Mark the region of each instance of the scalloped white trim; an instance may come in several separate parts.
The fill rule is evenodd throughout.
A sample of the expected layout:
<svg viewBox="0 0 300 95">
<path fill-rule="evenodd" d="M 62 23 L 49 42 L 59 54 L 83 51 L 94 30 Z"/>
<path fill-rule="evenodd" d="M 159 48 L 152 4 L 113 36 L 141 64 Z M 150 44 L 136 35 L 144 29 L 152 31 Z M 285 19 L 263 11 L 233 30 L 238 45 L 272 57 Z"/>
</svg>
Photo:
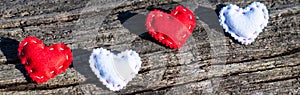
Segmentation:
<svg viewBox="0 0 300 95">
<path fill-rule="evenodd" d="M 263 28 L 267 26 L 268 21 L 269 17 L 268 11 L 265 5 L 259 2 L 253 2 L 244 9 L 239 8 L 238 6 L 234 5 L 231 4 L 222 8 L 220 12 L 219 18 L 220 24 L 226 30 L 224 31 L 230 33 L 231 36 L 243 44 L 251 44 L 259 34 L 260 33 L 261 33 Z"/>
<path fill-rule="evenodd" d="M 94 49 L 93 52 L 90 57 L 89 63 L 92 70 L 102 83 L 108 88 L 113 91 L 117 91 L 125 87 L 129 81 L 131 81 L 135 76 L 138 72 L 140 68 L 142 63 L 141 59 L 138 54 L 134 51 L 130 50 L 127 50 L 116 55 L 105 49 L 101 48 L 96 48 L 98 49 Z M 134 74 L 127 74 L 130 75 L 129 78 L 129 79 L 122 77 L 120 72 L 122 72 L 124 75 L 124 71 L 118 70 L 115 66 L 119 64 L 124 64 L 130 67 L 128 70 L 130 72 Z M 125 70 L 127 70 L 127 69 L 125 67 Z"/>
</svg>

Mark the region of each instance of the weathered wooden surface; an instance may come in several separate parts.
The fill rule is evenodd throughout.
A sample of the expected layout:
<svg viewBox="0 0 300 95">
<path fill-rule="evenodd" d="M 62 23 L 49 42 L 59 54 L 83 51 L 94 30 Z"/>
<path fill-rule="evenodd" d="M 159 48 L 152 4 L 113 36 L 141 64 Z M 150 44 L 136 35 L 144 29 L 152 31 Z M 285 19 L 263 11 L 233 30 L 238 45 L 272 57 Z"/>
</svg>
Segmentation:
<svg viewBox="0 0 300 95">
<path fill-rule="evenodd" d="M 270 18 L 268 25 L 259 36 L 253 44 L 245 46 L 238 43 L 226 34 L 220 27 L 215 13 L 221 6 L 229 4 L 236 4 L 243 7 L 255 0 L 249 0 L 245 1 L 235 0 L 230 1 L 224 0 L 187 0 L 183 1 L 179 0 L 174 1 L 166 0 L 123 0 L 34 0 L 30 1 L 18 0 L 10 1 L 2 0 L 0 3 L 0 52 L 0 94 L 243 94 L 300 94 L 300 4 L 300 0 L 259 0 L 269 8 Z M 73 65 L 65 72 L 43 84 L 38 85 L 32 82 L 24 70 L 24 67 L 18 62 L 17 51 L 18 43 L 29 35 L 33 35 L 43 40 L 47 44 L 63 42 L 72 48 L 74 57 Z M 136 50 L 141 56 L 143 62 L 141 70 L 137 76 L 123 90 L 116 92 L 110 91 L 94 78 L 86 65 L 90 51 L 97 47 L 102 47 L 113 50 L 120 51 L 128 49 Z M 148 11 L 154 8 L 170 9 L 179 4 L 181 4 L 189 8 L 194 12 L 197 19 L 197 25 L 192 35 L 187 43 L 181 50 L 177 51 L 167 48 L 158 43 L 147 34 L 144 28 L 144 18 Z"/>
</svg>

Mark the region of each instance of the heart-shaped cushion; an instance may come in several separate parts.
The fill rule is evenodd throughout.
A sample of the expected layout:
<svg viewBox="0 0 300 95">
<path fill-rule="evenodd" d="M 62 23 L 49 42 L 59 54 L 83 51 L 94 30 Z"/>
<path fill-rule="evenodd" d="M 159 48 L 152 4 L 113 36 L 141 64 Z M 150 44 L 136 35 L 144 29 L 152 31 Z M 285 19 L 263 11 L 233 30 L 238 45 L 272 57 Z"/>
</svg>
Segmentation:
<svg viewBox="0 0 300 95">
<path fill-rule="evenodd" d="M 235 5 L 231 5 L 231 4 L 227 6 L 222 8 L 220 12 L 219 17 L 220 25 L 226 30 L 224 31 L 230 33 L 231 36 L 243 44 L 251 44 L 259 34 L 260 33 L 261 33 L 263 28 L 267 26 L 268 21 L 269 17 L 268 11 L 265 5 L 261 3 L 257 2 L 253 2 L 253 3 L 249 5 L 244 9 L 242 9 Z"/>
<path fill-rule="evenodd" d="M 117 91 L 121 89 L 126 86 L 128 82 L 132 80 L 138 72 L 140 68 L 142 63 L 141 59 L 138 54 L 134 51 L 130 50 L 127 50 L 116 55 L 113 53 L 105 49 L 101 48 L 96 48 L 98 49 L 94 49 L 93 52 L 90 57 L 89 63 L 92 70 L 102 83 L 108 88 L 113 91 Z"/>
<path fill-rule="evenodd" d="M 196 23 L 194 16 L 194 14 L 188 9 L 182 6 L 178 6 L 173 10 L 172 10 L 170 14 L 168 14 L 158 10 L 151 11 L 148 15 L 146 19 L 146 24 L 145 24 L 147 29 L 151 35 L 153 37 L 160 42 L 171 48 L 175 49 L 176 50 L 182 47 L 185 43 L 189 37 L 192 33 Z"/>
<path fill-rule="evenodd" d="M 30 36 L 26 38 L 19 44 L 18 53 L 22 65 L 23 64 L 24 65 L 27 72 L 31 78 L 31 79 L 37 83 L 41 83 L 45 82 L 59 74 L 66 71 L 67 67 L 68 68 L 72 61 L 72 54 L 70 48 L 63 44 L 54 44 L 51 46 L 45 46 L 42 42 L 42 41 L 35 37 L 31 36 Z"/>
</svg>

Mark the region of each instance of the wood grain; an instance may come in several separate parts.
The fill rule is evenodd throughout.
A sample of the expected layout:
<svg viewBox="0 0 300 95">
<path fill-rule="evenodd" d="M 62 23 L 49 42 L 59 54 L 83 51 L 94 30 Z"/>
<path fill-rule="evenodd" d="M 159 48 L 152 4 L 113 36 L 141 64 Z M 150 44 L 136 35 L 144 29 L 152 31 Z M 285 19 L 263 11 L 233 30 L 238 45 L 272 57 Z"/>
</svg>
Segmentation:
<svg viewBox="0 0 300 95">
<path fill-rule="evenodd" d="M 31 1 L 17 0 L 13 1 L 0 1 L 1 5 L 0 14 L 0 94 L 173 94 L 251 94 L 300 94 L 300 4 L 299 0 L 290 0 L 286 1 L 274 0 L 258 0 L 266 5 L 269 10 L 270 16 L 268 25 L 258 37 L 252 45 L 242 45 L 237 42 L 227 34 L 220 28 L 216 12 L 223 6 L 229 4 L 236 4 L 243 7 L 255 0 L 242 1 L 238 0 L 178 0 L 174 1 L 168 0 L 82 0 L 54 0 L 50 1 L 36 0 Z M 72 66 L 65 72 L 50 80 L 46 83 L 38 85 L 30 80 L 23 66 L 19 62 L 17 54 L 17 49 L 19 42 L 29 35 L 36 36 L 42 40 L 48 45 L 54 43 L 63 42 L 69 46 L 73 51 L 74 60 Z M 117 51 L 122 51 L 128 49 L 136 50 L 142 58 L 143 63 L 139 74 L 122 90 L 117 92 L 113 92 L 104 87 L 100 82 L 96 82 L 97 79 L 92 79 L 92 73 L 85 68 L 78 69 L 81 65 L 86 67 L 88 57 L 93 48 L 101 47 Z M 189 8 L 194 12 L 197 19 L 197 23 L 196 27 L 185 46 L 181 49 L 177 51 L 167 48 L 156 41 L 148 34 L 144 27 L 144 20 L 148 12 L 156 8 L 170 10 L 179 4 L 183 5 Z M 92 80 L 88 83 L 85 81 Z"/>
</svg>

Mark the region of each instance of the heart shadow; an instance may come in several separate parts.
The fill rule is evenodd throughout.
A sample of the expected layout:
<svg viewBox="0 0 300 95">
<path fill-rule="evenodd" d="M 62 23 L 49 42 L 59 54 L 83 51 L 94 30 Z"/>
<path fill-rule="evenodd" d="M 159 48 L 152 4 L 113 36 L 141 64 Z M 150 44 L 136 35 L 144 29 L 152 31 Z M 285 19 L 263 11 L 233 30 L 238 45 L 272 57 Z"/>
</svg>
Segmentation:
<svg viewBox="0 0 300 95">
<path fill-rule="evenodd" d="M 223 35 L 229 38 L 234 40 L 231 40 L 235 43 L 240 43 L 232 37 L 229 33 L 225 32 L 225 30 L 220 26 L 219 17 L 219 13 L 222 8 L 226 6 L 225 4 L 218 4 L 217 6 L 216 4 L 216 8 L 214 11 L 213 9 L 201 6 L 197 6 L 199 7 L 195 10 L 195 14 L 198 18 L 209 26 L 209 28 L 213 29 L 219 32 L 223 32 L 225 34 Z"/>
<path fill-rule="evenodd" d="M 145 40 L 147 40 L 159 45 L 170 49 L 171 48 L 167 47 L 163 44 L 158 41 L 150 35 L 146 29 L 145 23 L 146 19 L 146 15 L 142 14 L 134 13 L 130 12 L 126 11 L 128 12 L 124 12 L 118 13 L 118 19 L 125 28 L 129 30 L 129 32 L 130 32 L 136 35 Z M 175 7 L 179 5 L 178 3 L 174 3 L 170 4 L 157 6 L 150 6 L 145 9 L 148 11 L 159 10 L 164 12 L 166 13 L 170 13 Z"/>
<path fill-rule="evenodd" d="M 74 49 L 73 51 L 72 49 L 73 55 L 73 62 L 71 66 L 70 67 L 74 68 L 74 69 L 86 78 L 86 80 L 81 84 L 93 84 L 105 90 L 111 90 L 107 88 L 99 79 L 94 73 L 91 68 L 90 65 L 89 60 L 92 53 L 92 51 L 90 51 L 82 49 Z M 110 50 L 109 51 L 115 55 L 116 55 L 122 52 L 123 51 Z M 101 48 L 99 47 L 94 47 L 97 48 Z M 118 92 L 117 90 L 116 92 Z"/>
<path fill-rule="evenodd" d="M 218 4 L 217 6 L 216 4 L 216 9 L 214 10 L 217 15 L 218 20 L 220 18 L 218 17 L 220 12 L 223 7 L 228 6 L 224 4 Z M 230 33 L 225 32 L 224 33 L 225 36 L 231 39 L 233 39 L 231 40 L 235 43 L 240 43 L 236 40 L 234 40 L 236 39 L 229 34 Z M 219 27 L 224 31 L 226 30 L 224 29 L 220 26 L 220 24 L 219 25 Z M 219 24 L 220 22 L 218 21 Z"/>
<path fill-rule="evenodd" d="M 0 49 L 5 57 L 6 57 L 7 61 L 3 64 L 14 64 L 16 69 L 18 69 L 23 75 L 28 83 L 32 83 L 34 82 L 29 76 L 24 66 L 24 65 L 21 64 L 18 56 L 18 51 L 19 41 L 15 40 L 16 39 L 6 38 L 2 38 L 1 36 L 0 41 Z"/>
<path fill-rule="evenodd" d="M 130 32 L 136 35 L 145 40 L 147 40 L 162 46 L 164 46 L 163 44 L 159 42 L 150 35 L 146 29 L 145 24 L 146 15 L 141 14 L 137 14 L 129 12 L 123 12 L 125 13 L 120 13 L 118 16 L 118 18 L 121 22 L 124 27 L 130 31 L 128 32 Z"/>
<path fill-rule="evenodd" d="M 198 7 L 195 11 L 195 16 L 199 17 L 198 18 L 209 26 L 209 28 L 213 29 L 219 32 L 222 32 L 223 30 L 224 29 L 220 26 L 220 22 L 218 20 L 218 14 L 215 14 L 218 12 L 214 12 L 216 11 L 210 8 L 207 8 L 202 6 L 198 6 Z"/>
<path fill-rule="evenodd" d="M 69 66 L 73 68 L 87 79 L 81 84 L 92 84 L 96 85 L 96 86 L 106 90 L 109 90 L 97 77 L 91 69 L 89 65 L 90 65 L 89 62 L 90 56 L 92 52 L 87 50 L 81 49 L 74 49 L 73 51 L 72 49 L 73 57 L 73 62 L 71 66 Z"/>
<path fill-rule="evenodd" d="M 223 7 L 228 6 L 224 4 L 219 4 L 217 5 L 216 6 L 215 12 L 219 17 L 219 13 Z"/>
</svg>

